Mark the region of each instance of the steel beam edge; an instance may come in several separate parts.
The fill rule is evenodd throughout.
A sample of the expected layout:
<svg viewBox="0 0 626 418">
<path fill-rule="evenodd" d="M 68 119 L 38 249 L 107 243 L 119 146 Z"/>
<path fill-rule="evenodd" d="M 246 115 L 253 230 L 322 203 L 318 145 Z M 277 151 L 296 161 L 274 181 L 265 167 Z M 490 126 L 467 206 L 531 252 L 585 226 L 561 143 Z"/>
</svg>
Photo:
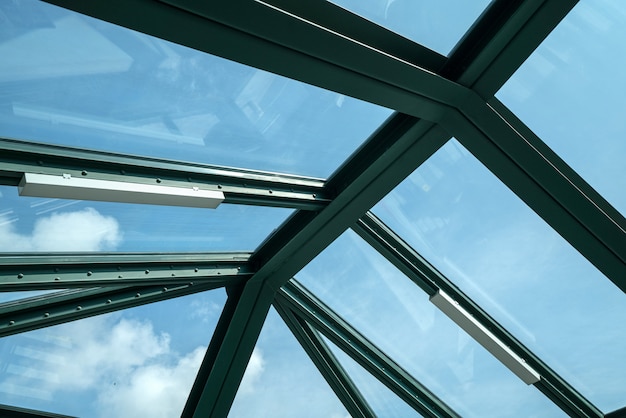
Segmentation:
<svg viewBox="0 0 626 418">
<path fill-rule="evenodd" d="M 24 408 L 13 406 L 8 405 L 0 404 L 0 416 L 3 418 L 76 418 L 76 417 L 43 411 Z"/>
<path fill-rule="evenodd" d="M 207 253 L 173 254 L 166 256 L 161 253 L 116 253 L 82 254 L 77 253 L 31 254 L 26 255 L 7 253 L 0 255 L 0 291 L 63 289 L 70 287 L 126 286 L 135 285 L 149 286 L 170 283 L 186 284 L 195 282 L 200 283 L 212 282 L 217 284 L 230 283 L 234 284 L 246 279 L 253 274 L 249 261 L 250 253 Z"/>
<path fill-rule="evenodd" d="M 300 283 L 293 279 L 277 293 L 277 300 L 325 336 L 365 369 L 424 417 L 459 417 L 459 415 L 407 372 L 328 307 L 304 288 Z"/>
<path fill-rule="evenodd" d="M 471 29 L 452 54 L 456 53 L 465 54 L 470 61 L 469 65 L 461 65 L 464 74 L 455 79 L 459 84 L 469 87 L 484 99 L 490 99 L 572 9 L 579 0 L 529 0 L 521 1 L 500 0 L 494 2 L 483 16 L 483 23 L 479 20 L 474 28 L 476 37 Z M 493 22 L 492 28 L 482 27 L 484 21 Z M 450 69 L 445 69 L 441 71 L 445 75 Z M 506 20 L 502 21 L 503 16 Z"/>
<path fill-rule="evenodd" d="M 608 413 L 605 416 L 605 418 L 626 418 L 626 407 L 624 407 L 619 409 L 618 409 Z"/>
<path fill-rule="evenodd" d="M 222 167 L 136 156 L 127 156 L 108 152 L 85 150 L 64 146 L 36 143 L 5 138 L 0 138 L 0 184 L 12 186 L 17 186 L 25 172 L 54 175 L 68 174 L 74 177 L 186 188 L 198 187 L 203 190 L 223 191 L 225 198 L 224 203 L 284 207 L 311 210 L 320 210 L 329 202 L 330 197 L 324 195 L 324 180 L 317 178 L 228 167 Z"/>
<path fill-rule="evenodd" d="M 243 284 L 229 288 L 228 297 L 216 326 L 202 362 L 199 369 L 182 412 L 181 418 L 192 418 L 197 408 L 212 370 L 214 368 L 216 359 L 220 349 L 223 344 L 230 324 L 233 320 L 234 313 L 240 301 L 243 289 Z"/>
<path fill-rule="evenodd" d="M 617 222 L 604 212 L 568 178 L 557 169 L 555 165 L 488 105 L 475 96 L 473 101 L 469 99 L 462 112 L 448 112 L 448 119 L 443 123 L 451 134 L 509 188 L 586 258 L 623 291 L 626 292 L 626 235 Z M 558 159 L 557 166 L 566 164 Z"/>
<path fill-rule="evenodd" d="M 541 375 L 541 380 L 534 385 L 572 417 L 602 418 L 602 412 L 589 401 L 502 326 L 452 282 L 427 261 L 399 236 L 388 227 L 372 213 L 368 211 L 352 229 L 420 287 L 430 296 L 440 289 L 447 293 L 475 318 L 521 358 Z"/>
<path fill-rule="evenodd" d="M 274 298 L 275 291 L 266 284 L 248 280 L 245 284 L 240 298 L 232 314 L 225 319 L 227 329 L 214 356 L 213 366 L 205 380 L 205 384 L 195 403 L 195 409 L 189 412 L 193 418 L 222 418 L 227 416 L 237 392 L 251 355 Z"/>
<path fill-rule="evenodd" d="M 282 306 L 279 301 L 275 299 L 274 307 L 288 327 L 346 409 L 352 418 L 376 418 L 375 414 L 352 380 L 317 332 L 308 325 L 300 320 L 287 308 Z"/>
<path fill-rule="evenodd" d="M 210 282 L 194 284 L 172 284 L 160 286 L 137 286 L 72 290 L 52 293 L 47 295 L 4 303 L 0 305 L 0 337 L 4 337 L 107 313 L 211 290 L 225 286 L 225 283 Z"/>
</svg>

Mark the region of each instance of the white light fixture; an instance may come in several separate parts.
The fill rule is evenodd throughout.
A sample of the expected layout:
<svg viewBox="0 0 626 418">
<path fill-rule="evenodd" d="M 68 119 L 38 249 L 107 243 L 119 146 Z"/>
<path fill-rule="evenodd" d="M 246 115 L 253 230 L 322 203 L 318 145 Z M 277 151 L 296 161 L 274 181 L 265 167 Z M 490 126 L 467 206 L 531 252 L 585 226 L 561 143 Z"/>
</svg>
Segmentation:
<svg viewBox="0 0 626 418">
<path fill-rule="evenodd" d="M 540 375 L 521 358 L 502 342 L 490 331 L 477 321 L 474 317 L 443 291 L 439 290 L 430 297 L 430 301 L 492 354 L 523 381 L 527 384 L 534 384 L 540 380 Z"/>
<path fill-rule="evenodd" d="M 85 200 L 176 206 L 207 208 L 216 208 L 224 199 L 224 195 L 221 191 L 201 190 L 196 187 L 187 188 L 114 181 L 73 177 L 69 174 L 53 175 L 25 173 L 18 187 L 20 196 L 29 196 L 55 198 Z"/>
</svg>

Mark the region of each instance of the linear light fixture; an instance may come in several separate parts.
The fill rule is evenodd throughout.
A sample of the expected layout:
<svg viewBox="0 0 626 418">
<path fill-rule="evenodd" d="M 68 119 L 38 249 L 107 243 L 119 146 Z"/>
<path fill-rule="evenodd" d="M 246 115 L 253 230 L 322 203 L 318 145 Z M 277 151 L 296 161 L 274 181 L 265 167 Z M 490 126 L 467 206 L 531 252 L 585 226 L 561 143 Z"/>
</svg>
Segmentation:
<svg viewBox="0 0 626 418">
<path fill-rule="evenodd" d="M 492 354 L 523 381 L 528 385 L 536 383 L 540 380 L 540 375 L 490 331 L 480 323 L 468 312 L 447 294 L 439 289 L 438 292 L 430 297 L 430 301 Z"/>
<path fill-rule="evenodd" d="M 25 173 L 18 186 L 19 196 L 30 196 L 69 199 L 103 201 L 188 207 L 209 208 L 216 208 L 224 199 L 224 195 L 221 191 L 201 190 L 197 187 L 186 188 L 115 181 L 74 177 L 68 174 L 56 175 Z"/>
</svg>

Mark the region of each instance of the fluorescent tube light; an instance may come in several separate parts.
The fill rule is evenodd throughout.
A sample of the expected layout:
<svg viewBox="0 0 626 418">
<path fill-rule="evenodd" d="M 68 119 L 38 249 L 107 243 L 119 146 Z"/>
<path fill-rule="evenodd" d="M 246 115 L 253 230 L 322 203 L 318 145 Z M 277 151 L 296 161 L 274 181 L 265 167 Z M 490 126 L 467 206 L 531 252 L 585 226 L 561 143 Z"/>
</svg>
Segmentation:
<svg viewBox="0 0 626 418">
<path fill-rule="evenodd" d="M 196 187 L 187 188 L 114 181 L 73 177 L 67 174 L 59 175 L 53 175 L 25 173 L 19 184 L 19 196 L 29 196 L 55 198 L 85 200 L 105 201 L 130 203 L 208 208 L 216 208 L 224 199 L 224 195 L 221 191 L 201 190 Z"/>
<path fill-rule="evenodd" d="M 479 322 L 475 318 L 448 295 L 444 292 L 438 289 L 437 293 L 430 297 L 430 301 L 442 311 L 460 327 L 464 330 L 500 361 L 523 381 L 527 384 L 534 384 L 540 380 L 540 375 L 533 369 L 522 359 Z"/>
</svg>

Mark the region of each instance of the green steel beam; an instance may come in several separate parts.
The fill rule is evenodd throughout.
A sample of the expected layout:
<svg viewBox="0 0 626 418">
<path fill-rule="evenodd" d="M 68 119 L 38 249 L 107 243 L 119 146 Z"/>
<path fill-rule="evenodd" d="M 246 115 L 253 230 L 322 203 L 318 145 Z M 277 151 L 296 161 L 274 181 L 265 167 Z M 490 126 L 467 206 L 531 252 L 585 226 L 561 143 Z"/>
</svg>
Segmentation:
<svg viewBox="0 0 626 418">
<path fill-rule="evenodd" d="M 248 260 L 250 256 L 248 253 L 211 253 L 168 255 L 159 253 L 113 254 L 101 253 L 97 255 L 77 254 L 56 254 L 26 255 L 0 254 L 0 291 L 59 289 L 82 287 L 121 286 L 138 285 L 145 286 L 171 284 L 212 283 L 217 287 L 240 283 L 250 277 L 253 272 Z"/>
<path fill-rule="evenodd" d="M 361 237 L 404 273 L 428 294 L 433 295 L 439 288 L 447 293 L 514 352 L 528 363 L 535 370 L 541 375 L 541 379 L 535 386 L 572 417 L 602 417 L 601 412 L 530 350 L 526 347 L 448 279 L 427 261 L 399 236 L 395 233 L 373 214 L 369 211 L 353 228 Z"/>
<path fill-rule="evenodd" d="M 42 411 L 35 410 L 12 406 L 0 404 L 0 417 L 5 418 L 75 418 L 75 417 Z"/>
<path fill-rule="evenodd" d="M 266 0 L 265 3 L 302 18 L 307 21 L 316 24 L 361 43 L 432 72 L 438 73 L 446 63 L 447 58 L 439 53 L 412 41 L 392 31 L 381 26 L 375 25 L 370 21 L 337 5 L 325 0 L 311 0 L 303 2 L 295 2 L 291 0 Z"/>
<path fill-rule="evenodd" d="M 51 3 L 186 46 L 367 101 L 431 121 L 437 121 L 449 106 L 445 103 L 457 103 L 468 90 L 413 64 L 381 52 L 317 26 L 308 24 L 253 0 L 239 0 L 228 2 L 181 2 L 176 6 L 153 0 L 105 0 L 87 2 L 79 0 L 46 0 Z M 197 9 L 198 15 L 183 9 Z M 252 25 L 248 31 L 244 25 Z M 304 51 L 309 47 L 316 51 Z M 213 19 L 226 19 L 221 22 Z"/>
<path fill-rule="evenodd" d="M 102 314 L 156 302 L 214 289 L 221 286 L 215 282 L 192 284 L 188 283 L 163 286 L 137 286 L 70 290 L 57 292 L 36 297 L 18 300 L 0 304 L 0 337 L 26 332 Z"/>
<path fill-rule="evenodd" d="M 252 261 L 256 266 L 260 266 L 251 281 L 267 281 L 276 291 L 357 220 L 365 212 L 388 193 L 417 167 L 428 158 L 448 140 L 448 134 L 430 123 L 423 121 L 417 122 L 412 117 L 398 114 L 373 135 L 373 139 L 331 177 L 328 187 L 335 192 L 337 197 L 324 209 L 316 214 L 297 212 L 271 237 L 253 255 Z"/>
<path fill-rule="evenodd" d="M 25 172 L 55 175 L 69 174 L 75 177 L 189 188 L 196 187 L 205 190 L 223 191 L 225 198 L 224 203 L 275 206 L 311 210 L 318 210 L 327 205 L 330 199 L 324 193 L 324 180 L 292 175 L 164 160 L 153 158 L 121 155 L 107 152 L 91 151 L 62 146 L 43 144 L 0 138 L 0 184 L 17 186 Z"/>
<path fill-rule="evenodd" d="M 231 323 L 242 294 L 243 285 L 229 288 L 227 301 L 223 309 L 200 367 L 180 418 L 191 418 L 198 407 L 198 404 L 204 391 L 211 372 L 214 367 L 219 351 L 223 344 L 228 330 Z"/>
<path fill-rule="evenodd" d="M 470 87 L 482 97 L 487 99 L 493 96 L 528 57 L 571 10 L 579 0 L 526 0 L 513 10 L 517 1 L 509 1 L 512 12 L 505 22 L 498 23 L 498 16 L 493 17 L 495 26 L 500 26 L 497 32 L 487 38 L 477 50 L 472 52 L 474 56 L 461 77 L 456 80 L 461 84 Z M 468 35 L 468 42 L 467 46 L 471 48 L 471 42 L 481 42 L 476 39 L 471 39 Z M 500 3 L 507 3 L 507 0 L 501 0 Z M 494 10 L 498 4 L 493 4 Z"/>
<path fill-rule="evenodd" d="M 289 309 L 284 307 L 276 300 L 273 305 L 277 311 L 330 386 L 342 403 L 352 418 L 376 418 L 375 414 L 352 380 L 317 332 L 304 321 L 294 315 Z"/>
<path fill-rule="evenodd" d="M 386 386 L 424 417 L 458 417 L 459 415 L 373 344 L 296 281 L 292 280 L 283 287 L 277 294 L 277 299 L 281 304 L 290 308 L 294 313 L 313 326 Z"/>
<path fill-rule="evenodd" d="M 475 96 L 462 108 L 463 114 L 449 111 L 447 120 L 443 122 L 450 134 L 454 136 L 493 173 L 617 286 L 626 293 L 626 235 L 624 218 L 615 211 L 610 212 L 600 209 L 609 205 L 597 193 L 586 194 L 592 188 L 578 176 L 569 178 L 568 174 L 573 172 L 556 154 L 547 152 L 548 147 L 536 138 L 526 137 L 493 108 Z"/>
<path fill-rule="evenodd" d="M 606 414 L 605 417 L 608 418 L 626 418 L 626 407 L 624 407 Z"/>
<path fill-rule="evenodd" d="M 264 283 L 249 281 L 244 286 L 241 296 L 232 315 L 225 319 L 225 326 L 227 330 L 214 356 L 214 362 L 209 374 L 206 378 L 206 382 L 197 400 L 196 408 L 190 416 L 194 418 L 222 418 L 227 416 L 240 384 L 264 322 L 274 298 L 275 291 Z"/>
</svg>

